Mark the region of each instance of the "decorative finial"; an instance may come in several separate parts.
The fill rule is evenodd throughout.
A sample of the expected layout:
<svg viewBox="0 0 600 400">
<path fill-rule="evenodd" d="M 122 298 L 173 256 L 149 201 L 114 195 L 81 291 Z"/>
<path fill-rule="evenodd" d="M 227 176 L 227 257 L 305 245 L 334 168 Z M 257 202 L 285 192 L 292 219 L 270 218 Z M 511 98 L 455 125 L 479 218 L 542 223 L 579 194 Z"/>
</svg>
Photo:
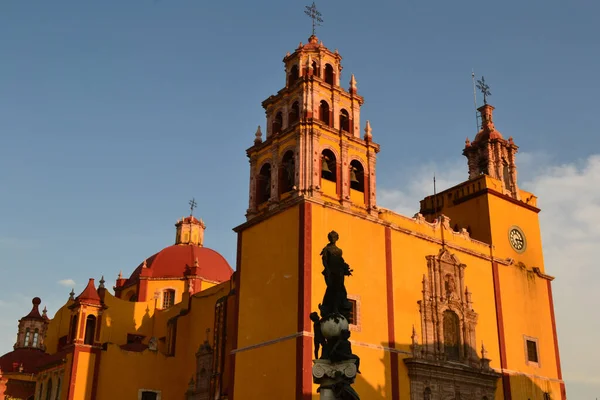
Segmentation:
<svg viewBox="0 0 600 400">
<path fill-rule="evenodd" d="M 45 306 L 42 312 L 42 317 L 47 318 L 47 310 L 46 306 Z"/>
<path fill-rule="evenodd" d="M 322 14 L 317 10 L 315 2 L 313 2 L 311 6 L 305 6 L 305 14 L 309 16 L 312 20 L 312 36 L 315 36 L 316 29 L 315 31 L 316 26 L 320 26 L 323 21 L 322 17 L 321 19 Z"/>
<path fill-rule="evenodd" d="M 491 96 L 491 92 L 489 90 L 489 86 L 485 82 L 484 76 L 483 75 L 481 79 L 477 81 L 477 88 L 482 92 L 484 101 L 484 105 L 487 105 L 487 96 Z"/>
<path fill-rule="evenodd" d="M 70 295 L 69 300 L 74 300 L 74 294 L 75 296 L 74 288 L 72 288 L 72 289 L 69 295 Z"/>
<path fill-rule="evenodd" d="M 467 137 L 465 141 L 465 147 L 469 147 L 471 144 L 470 139 Z"/>
<path fill-rule="evenodd" d="M 24 369 L 23 364 L 22 362 L 19 366 L 19 372 L 22 373 Z"/>
<path fill-rule="evenodd" d="M 367 119 L 366 124 L 364 131 L 365 132 L 364 136 L 364 140 L 371 140 L 372 138 L 372 131 L 369 120 L 368 121 Z"/>
<path fill-rule="evenodd" d="M 118 275 L 118 279 L 122 279 L 122 271 L 120 271 Z"/>
<path fill-rule="evenodd" d="M 262 143 L 262 134 L 260 125 L 259 125 L 255 134 L 254 144 L 258 144 Z"/>
<path fill-rule="evenodd" d="M 143 262 L 142 267 L 143 268 L 147 268 L 147 262 L 146 258 Z"/>
<path fill-rule="evenodd" d="M 190 209 L 190 216 L 193 216 L 193 210 L 197 207 L 197 203 L 195 202 L 195 198 L 191 198 L 193 199 L 189 201 Z"/>
<path fill-rule="evenodd" d="M 481 358 L 484 359 L 485 359 L 487 355 L 487 351 L 484 345 L 484 344 L 482 340 L 481 351 Z"/>
<path fill-rule="evenodd" d="M 196 256 L 194 263 L 194 266 L 197 267 L 198 267 L 199 264 L 198 259 Z"/>
<path fill-rule="evenodd" d="M 351 91 L 352 89 L 356 90 L 357 89 L 356 85 L 357 83 L 354 74 L 351 75 L 350 86 Z"/>
<path fill-rule="evenodd" d="M 209 340 L 209 334 L 211 330 L 210 328 L 207 328 L 205 332 L 206 332 L 206 338 L 205 340 L 208 344 Z"/>
<path fill-rule="evenodd" d="M 102 275 L 100 280 L 99 283 L 99 288 L 105 288 L 104 283 L 105 283 L 104 276 Z"/>
</svg>

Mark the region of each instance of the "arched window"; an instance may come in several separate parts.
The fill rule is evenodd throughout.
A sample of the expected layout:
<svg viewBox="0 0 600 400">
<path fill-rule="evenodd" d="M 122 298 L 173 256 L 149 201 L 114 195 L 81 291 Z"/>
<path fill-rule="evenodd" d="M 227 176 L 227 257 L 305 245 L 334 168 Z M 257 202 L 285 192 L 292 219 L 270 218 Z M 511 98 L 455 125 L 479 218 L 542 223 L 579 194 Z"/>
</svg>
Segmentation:
<svg viewBox="0 0 600 400">
<path fill-rule="evenodd" d="M 364 193 L 365 189 L 364 188 L 364 169 L 361 163 L 357 160 L 353 160 L 350 164 L 350 183 L 351 189 Z"/>
<path fill-rule="evenodd" d="M 318 65 L 316 61 L 313 61 L 312 64 L 313 75 L 320 77 L 320 73 Z"/>
<path fill-rule="evenodd" d="M 39 330 L 36 328 L 33 335 L 32 347 L 36 348 L 38 347 L 39 335 Z"/>
<path fill-rule="evenodd" d="M 272 125 L 272 132 L 273 134 L 277 134 L 281 132 L 283 123 L 282 113 L 278 112 L 273 120 Z"/>
<path fill-rule="evenodd" d="M 339 125 L 341 130 L 347 132 L 351 131 L 350 130 L 350 119 L 348 111 L 344 110 L 343 108 L 340 112 L 339 119 Z"/>
<path fill-rule="evenodd" d="M 25 332 L 25 334 L 24 347 L 25 347 L 29 346 L 30 338 L 30 331 L 28 327 Z"/>
<path fill-rule="evenodd" d="M 294 65 L 290 70 L 288 82 L 288 86 L 292 86 L 298 80 L 299 76 L 299 70 L 297 65 Z"/>
<path fill-rule="evenodd" d="M 288 126 L 292 126 L 291 125 L 299 120 L 299 114 L 300 116 L 299 108 L 299 104 L 297 101 L 292 104 L 288 117 Z"/>
<path fill-rule="evenodd" d="M 171 289 L 167 289 L 163 291 L 163 295 L 162 308 L 165 309 L 170 307 L 174 305 L 175 299 L 175 290 Z"/>
<path fill-rule="evenodd" d="M 77 330 L 78 316 L 76 315 L 74 315 L 71 320 L 70 334 L 71 342 L 75 342 L 77 338 Z"/>
<path fill-rule="evenodd" d="M 89 345 L 93 345 L 95 332 L 96 328 L 96 317 L 92 315 L 89 315 L 86 319 L 85 329 L 84 344 Z"/>
<path fill-rule="evenodd" d="M 48 381 L 47 386 L 45 399 L 48 400 L 52 400 L 52 378 L 49 378 Z"/>
<path fill-rule="evenodd" d="M 256 189 L 257 194 L 256 196 L 257 204 L 261 204 L 268 201 L 271 195 L 271 165 L 267 163 L 261 167 L 258 177 L 257 176 Z"/>
<path fill-rule="evenodd" d="M 334 182 L 338 181 L 337 180 L 337 165 L 335 156 L 333 152 L 329 149 L 325 149 L 322 153 L 321 160 L 322 164 L 321 171 L 321 178 Z"/>
<path fill-rule="evenodd" d="M 279 190 L 280 194 L 286 193 L 292 190 L 295 185 L 295 164 L 294 153 L 290 150 L 285 153 L 282 159 L 281 166 L 279 169 Z"/>
<path fill-rule="evenodd" d="M 319 120 L 326 124 L 326 125 L 330 126 L 330 109 L 328 103 L 324 100 L 323 99 L 320 103 L 319 112 Z"/>
<path fill-rule="evenodd" d="M 326 64 L 325 69 L 325 74 L 324 78 L 326 83 L 333 85 L 334 83 L 334 72 L 333 68 L 330 64 Z"/>
<path fill-rule="evenodd" d="M 444 342 L 444 346 L 446 355 L 449 360 L 459 360 L 460 336 L 460 324 L 458 315 L 454 312 L 450 310 L 446 310 L 443 315 Z"/>
</svg>

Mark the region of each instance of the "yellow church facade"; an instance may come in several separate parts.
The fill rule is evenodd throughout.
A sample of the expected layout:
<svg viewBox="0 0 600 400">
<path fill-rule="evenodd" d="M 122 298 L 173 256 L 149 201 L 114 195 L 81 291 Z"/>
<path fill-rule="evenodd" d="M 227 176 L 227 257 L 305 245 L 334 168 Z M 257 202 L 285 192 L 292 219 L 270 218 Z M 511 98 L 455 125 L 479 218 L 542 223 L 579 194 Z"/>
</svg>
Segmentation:
<svg viewBox="0 0 600 400">
<path fill-rule="evenodd" d="M 250 162 L 249 203 L 245 222 L 235 228 L 238 243 L 235 272 L 219 254 L 203 246 L 204 223 L 192 216 L 177 221 L 175 244 L 144 260 L 126 279 L 119 275 L 112 293 L 92 280 L 81 294 L 72 298 L 50 319 L 40 315 L 35 302 L 31 313 L 20 321 L 16 350 L 0 358 L 0 398 L 70 399 L 238 399 L 319 399 L 311 372 L 314 358 L 313 327 L 308 314 L 319 309 L 325 290 L 320 253 L 331 230 L 340 233 L 338 243 L 353 271 L 345 284 L 353 307 L 350 322 L 352 349 L 361 359 L 361 372 L 353 386 L 363 399 L 567 399 L 561 372 L 550 276 L 545 273 L 536 197 L 517 186 L 517 146 L 495 129 L 492 105 L 480 106 L 481 130 L 463 149 L 469 180 L 422 200 L 419 213 L 410 218 L 379 207 L 376 200 L 377 157 L 380 150 L 368 121 L 361 125 L 360 110 L 363 101 L 353 75 L 347 90 L 341 87 L 341 55 L 326 48 L 314 35 L 283 59 L 286 71 L 284 88 L 263 102 L 267 117 L 266 128 L 257 130 L 253 146 L 246 151 Z M 35 330 L 44 337 L 33 346 L 31 335 Z"/>
</svg>

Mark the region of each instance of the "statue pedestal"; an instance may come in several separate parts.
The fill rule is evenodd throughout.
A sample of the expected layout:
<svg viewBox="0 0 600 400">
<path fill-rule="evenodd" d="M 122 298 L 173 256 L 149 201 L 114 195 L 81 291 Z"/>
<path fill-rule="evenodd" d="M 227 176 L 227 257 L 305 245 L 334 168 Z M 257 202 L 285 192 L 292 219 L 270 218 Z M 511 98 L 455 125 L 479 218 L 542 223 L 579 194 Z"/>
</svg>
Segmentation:
<svg viewBox="0 0 600 400">
<path fill-rule="evenodd" d="M 349 387 L 354 382 L 357 372 L 355 360 L 351 360 L 334 363 L 328 360 L 320 359 L 318 360 L 313 360 L 313 366 L 312 370 L 313 376 L 313 382 L 320 385 L 318 391 L 320 394 L 320 400 L 335 400 L 339 399 L 334 392 L 340 391 L 337 389 L 345 386 Z"/>
</svg>

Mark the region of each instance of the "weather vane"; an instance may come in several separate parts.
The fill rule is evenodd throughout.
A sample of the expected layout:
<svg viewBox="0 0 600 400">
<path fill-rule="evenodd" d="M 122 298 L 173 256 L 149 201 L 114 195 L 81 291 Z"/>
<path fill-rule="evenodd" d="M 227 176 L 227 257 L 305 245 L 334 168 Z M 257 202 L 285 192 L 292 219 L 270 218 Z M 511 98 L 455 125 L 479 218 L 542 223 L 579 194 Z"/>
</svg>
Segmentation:
<svg viewBox="0 0 600 400">
<path fill-rule="evenodd" d="M 305 6 L 306 10 L 304 11 L 306 15 L 308 15 L 312 20 L 312 34 L 314 37 L 315 33 L 315 30 L 316 26 L 320 26 L 323 21 L 321 17 L 322 14 L 317 10 L 315 2 L 313 2 L 311 6 Z"/>
<path fill-rule="evenodd" d="M 197 207 L 197 202 L 196 204 L 194 197 L 193 199 L 189 201 L 190 209 L 191 211 L 190 216 L 194 215 L 193 214 L 193 210 Z"/>
<path fill-rule="evenodd" d="M 491 96 L 491 92 L 489 90 L 489 86 L 485 82 L 484 76 L 483 75 L 481 79 L 477 81 L 477 88 L 482 92 L 484 101 L 484 105 L 488 104 L 487 103 L 487 96 Z"/>
</svg>

